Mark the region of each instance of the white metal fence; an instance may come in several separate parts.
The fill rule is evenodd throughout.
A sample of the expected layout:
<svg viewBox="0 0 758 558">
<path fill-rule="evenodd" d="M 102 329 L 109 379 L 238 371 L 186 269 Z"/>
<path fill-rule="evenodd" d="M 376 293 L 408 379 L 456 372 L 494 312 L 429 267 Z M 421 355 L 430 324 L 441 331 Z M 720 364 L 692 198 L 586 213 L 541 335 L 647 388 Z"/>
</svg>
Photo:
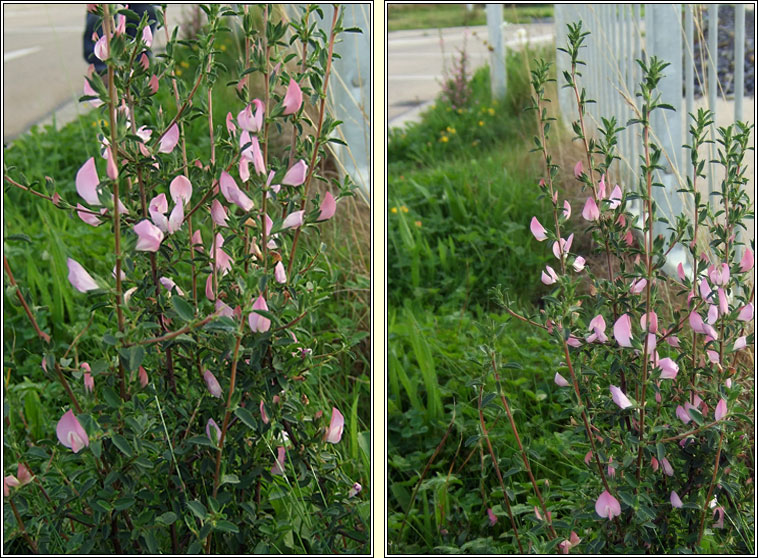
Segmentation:
<svg viewBox="0 0 758 558">
<path fill-rule="evenodd" d="M 580 84 L 586 88 L 588 97 L 597 101 L 586 108 L 591 122 L 597 125 L 601 118 L 614 116 L 622 126 L 634 115 L 632 106 L 638 102 L 634 94 L 641 75 L 636 59 L 656 56 L 672 64 L 664 70 L 665 77 L 660 84 L 661 101 L 675 107 L 677 111 L 656 111 L 652 124 L 653 139 L 662 147 L 666 158 L 666 168 L 659 178 L 666 188 L 653 191 L 657 206 L 673 222 L 678 215 L 691 210 L 689 200 L 675 192 L 693 172 L 683 145 L 690 143 L 688 114 L 696 111 L 698 106 L 705 106 L 715 113 L 712 140 L 717 140 L 716 126 L 727 125 L 738 119 L 754 122 L 754 113 L 745 114 L 744 88 L 745 32 L 745 4 L 735 5 L 734 50 L 734 99 L 726 99 L 724 84 L 718 82 L 718 65 L 717 24 L 708 24 L 707 34 L 703 32 L 704 22 L 717 22 L 719 5 L 663 4 L 644 4 L 644 12 L 640 4 L 555 4 L 556 45 L 566 47 L 566 23 L 582 20 L 583 28 L 591 32 L 580 57 L 586 62 Z M 639 177 L 640 126 L 633 125 L 619 135 L 620 161 L 613 175 L 615 181 L 625 185 L 635 185 Z M 567 124 L 577 119 L 577 108 L 570 90 L 559 88 L 559 101 L 562 114 Z M 670 254 L 667 267 L 672 272 L 680 261 L 687 267 L 686 251 L 679 245 Z M 558 51 L 557 58 L 559 87 L 563 70 L 570 70 L 568 56 Z M 719 175 L 711 171 L 707 187 L 711 192 L 719 183 Z M 750 193 L 754 190 L 754 161 L 749 157 Z M 705 66 L 704 75 L 694 73 L 697 53 Z M 695 100 L 696 79 L 700 90 L 706 93 L 703 99 Z M 665 225 L 657 224 L 655 232 L 667 236 Z M 754 109 L 752 101 L 746 108 Z"/>
</svg>

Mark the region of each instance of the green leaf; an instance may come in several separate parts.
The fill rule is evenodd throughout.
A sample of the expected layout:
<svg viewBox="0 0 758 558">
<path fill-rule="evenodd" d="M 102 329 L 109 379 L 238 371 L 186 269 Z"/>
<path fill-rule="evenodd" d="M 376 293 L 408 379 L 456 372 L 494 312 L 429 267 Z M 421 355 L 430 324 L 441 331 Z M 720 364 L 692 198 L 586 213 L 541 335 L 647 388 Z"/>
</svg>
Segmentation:
<svg viewBox="0 0 758 558">
<path fill-rule="evenodd" d="M 133 372 L 137 370 L 143 361 L 145 356 L 145 349 L 141 346 L 138 345 L 122 349 L 119 349 L 119 353 L 128 372 Z"/>
<path fill-rule="evenodd" d="M 223 474 L 221 480 L 220 485 L 227 484 L 239 484 L 240 480 L 236 474 Z"/>
<path fill-rule="evenodd" d="M 188 439 L 188 442 L 193 444 L 205 446 L 210 447 L 215 447 L 211 441 L 207 436 L 195 436 Z"/>
<path fill-rule="evenodd" d="M 205 506 L 200 502 L 196 500 L 186 502 L 187 506 L 193 514 L 201 520 L 205 520 L 207 514 L 207 510 Z"/>
<path fill-rule="evenodd" d="M 122 436 L 118 434 L 114 434 L 110 437 L 115 446 L 125 455 L 130 458 L 133 456 L 132 448 L 127 440 Z"/>
<path fill-rule="evenodd" d="M 704 419 L 700 411 L 694 408 L 689 408 L 688 413 L 693 420 L 698 426 L 702 426 L 704 423 Z"/>
<path fill-rule="evenodd" d="M 103 398 L 110 407 L 117 408 L 121 407 L 121 400 L 117 393 L 110 387 L 107 386 L 101 391 Z"/>
<path fill-rule="evenodd" d="M 120 511 L 125 510 L 133 506 L 136 501 L 135 497 L 125 497 L 116 500 L 114 504 L 114 509 Z"/>
<path fill-rule="evenodd" d="M 220 520 L 215 523 L 214 528 L 219 531 L 225 532 L 238 533 L 239 531 L 238 527 L 233 523 L 229 521 L 225 520 Z"/>
<path fill-rule="evenodd" d="M 175 295 L 171 297 L 171 302 L 174 309 L 180 318 L 185 321 L 191 321 L 194 317 L 194 311 L 191 305 L 186 301 L 180 297 Z"/>
<path fill-rule="evenodd" d="M 177 514 L 173 512 L 169 511 L 169 512 L 164 513 L 156 518 L 156 522 L 166 526 L 170 525 L 175 522 L 178 518 Z"/>
<path fill-rule="evenodd" d="M 243 407 L 238 407 L 233 413 L 246 425 L 253 430 L 257 430 L 257 423 L 250 411 Z"/>
</svg>

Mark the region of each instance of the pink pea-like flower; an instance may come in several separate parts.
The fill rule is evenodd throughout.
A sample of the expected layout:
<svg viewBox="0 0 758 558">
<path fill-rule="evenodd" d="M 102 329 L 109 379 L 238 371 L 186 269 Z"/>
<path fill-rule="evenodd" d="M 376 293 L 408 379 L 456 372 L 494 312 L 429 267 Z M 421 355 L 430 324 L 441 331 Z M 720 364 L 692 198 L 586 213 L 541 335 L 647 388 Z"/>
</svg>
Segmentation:
<svg viewBox="0 0 758 558">
<path fill-rule="evenodd" d="M 587 343 L 591 343 L 595 342 L 604 343 L 608 340 L 605 334 L 606 324 L 603 315 L 599 314 L 590 321 L 589 328 L 592 333 L 586 338 Z"/>
<path fill-rule="evenodd" d="M 722 264 L 709 267 L 709 277 L 711 281 L 714 285 L 720 286 L 724 286 L 729 283 L 730 275 L 730 270 L 728 264 L 722 262 Z"/>
<path fill-rule="evenodd" d="M 721 398 L 716 406 L 715 410 L 714 415 L 715 420 L 718 421 L 722 419 L 727 413 L 727 404 L 725 399 Z"/>
<path fill-rule="evenodd" d="M 107 60 L 109 56 L 107 42 L 105 34 L 96 41 L 94 48 L 94 54 L 99 60 L 103 61 Z"/>
<path fill-rule="evenodd" d="M 76 261 L 71 258 L 67 258 L 67 265 L 69 272 L 68 279 L 74 288 L 80 292 L 85 293 L 91 290 L 100 289 L 98 285 L 88 272 Z"/>
<path fill-rule="evenodd" d="M 156 252 L 160 247 L 160 245 L 164 237 L 164 233 L 157 227 L 148 220 L 144 219 L 135 225 L 133 229 L 138 238 L 135 250 L 142 251 Z"/>
<path fill-rule="evenodd" d="M 662 370 L 660 377 L 662 379 L 675 379 L 678 373 L 679 368 L 675 361 L 670 358 L 666 357 L 658 361 L 658 367 Z"/>
<path fill-rule="evenodd" d="M 685 408 L 680 405 L 679 404 L 676 408 L 676 414 L 679 419 L 686 424 L 688 424 L 692 419 Z"/>
<path fill-rule="evenodd" d="M 171 153 L 176 146 L 178 142 L 179 138 L 179 129 L 177 123 L 174 123 L 160 140 L 159 143 L 159 147 L 158 151 L 162 153 Z M 157 83 L 157 77 L 156 79 L 156 85 Z"/>
<path fill-rule="evenodd" d="M 592 451 L 588 451 L 585 456 L 584 459 L 585 464 L 588 466 L 593 456 Z"/>
<path fill-rule="evenodd" d="M 232 176 L 225 171 L 222 171 L 219 182 L 221 192 L 227 202 L 237 205 L 245 211 L 250 211 L 254 206 L 253 201 L 249 198 L 240 190 Z"/>
<path fill-rule="evenodd" d="M 228 112 L 226 118 L 226 127 L 228 132 L 231 137 L 234 137 L 236 134 L 236 125 L 235 127 L 233 116 L 231 112 Z"/>
<path fill-rule="evenodd" d="M 490 526 L 494 526 L 497 522 L 498 520 L 497 516 L 493 512 L 492 508 L 488 508 L 487 510 L 487 514 L 490 525 Z"/>
<path fill-rule="evenodd" d="M 172 200 L 177 204 L 181 202 L 184 206 L 190 201 L 193 189 L 190 181 L 185 175 L 177 175 L 171 182 L 169 187 Z"/>
<path fill-rule="evenodd" d="M 146 387 L 149 382 L 148 374 L 144 368 L 144 367 L 140 366 L 138 370 L 138 374 L 139 380 L 141 387 Z"/>
<path fill-rule="evenodd" d="M 70 409 L 61 418 L 58 422 L 56 428 L 56 433 L 59 441 L 66 447 L 71 449 L 74 453 L 78 453 L 80 450 L 89 445 L 89 437 L 77 418 Z"/>
<path fill-rule="evenodd" d="M 657 333 L 658 329 L 658 321 L 657 314 L 652 311 L 649 313 L 650 317 L 650 326 L 649 333 Z M 647 314 L 643 314 L 641 317 L 640 322 L 641 327 L 644 331 L 648 331 L 647 328 Z"/>
<path fill-rule="evenodd" d="M 299 210 L 301 211 L 296 211 L 288 215 L 284 220 L 282 224 L 283 229 L 300 227 L 304 222 L 304 210 Z"/>
<path fill-rule="evenodd" d="M 746 346 L 746 336 L 740 336 L 735 342 L 733 347 L 733 351 L 737 351 L 745 348 Z"/>
<path fill-rule="evenodd" d="M 257 332 L 263 333 L 270 330 L 271 320 L 254 311 L 259 310 L 268 311 L 268 307 L 266 302 L 262 295 L 259 295 L 252 307 L 253 311 L 248 315 L 248 320 L 250 328 L 254 333 Z"/>
<path fill-rule="evenodd" d="M 149 69 L 149 59 L 145 53 L 144 53 L 139 57 L 139 62 L 145 72 Z"/>
<path fill-rule="evenodd" d="M 594 221 L 598 219 L 600 214 L 597 205 L 595 201 L 592 197 L 588 197 L 582 211 L 582 216 L 585 220 L 590 221 Z"/>
<path fill-rule="evenodd" d="M 218 226 L 223 227 L 227 227 L 227 221 L 228 217 L 227 213 L 225 209 L 217 199 L 212 202 L 211 209 L 211 216 L 214 223 Z"/>
<path fill-rule="evenodd" d="M 598 199 L 600 200 L 605 199 L 607 194 L 606 187 L 605 178 L 605 174 L 602 174 L 599 182 L 598 183 Z"/>
<path fill-rule="evenodd" d="M 721 529 L 724 525 L 724 508 L 721 506 L 717 506 L 713 511 L 713 517 L 719 516 L 719 519 L 711 526 L 714 528 Z"/>
<path fill-rule="evenodd" d="M 89 204 L 93 206 L 101 206 L 99 199 L 98 192 L 99 180 L 95 166 L 94 157 L 90 157 L 77 172 L 75 182 L 77 193 Z"/>
<path fill-rule="evenodd" d="M 533 217 L 530 223 L 530 229 L 537 241 L 543 241 L 547 238 L 546 231 L 542 225 L 539 222 L 536 217 Z"/>
<path fill-rule="evenodd" d="M 285 449 L 282 445 L 277 448 L 277 458 L 274 465 L 271 470 L 271 474 L 276 475 L 283 475 L 285 471 L 285 464 L 286 454 Z"/>
<path fill-rule="evenodd" d="M 611 210 L 616 209 L 620 205 L 622 197 L 622 193 L 619 185 L 616 185 L 612 191 L 609 198 L 609 206 Z"/>
<path fill-rule="evenodd" d="M 659 463 L 656 457 L 652 457 L 651 460 L 651 467 L 655 473 L 656 472 L 657 472 L 659 468 Z"/>
<path fill-rule="evenodd" d="M 564 258 L 569 252 L 573 241 L 574 234 L 573 233 L 566 239 L 560 238 L 559 241 L 554 242 L 552 248 L 553 253 L 557 259 L 561 259 L 562 254 Z"/>
<path fill-rule="evenodd" d="M 159 89 L 159 81 L 157 75 L 153 74 L 148 82 L 148 86 L 150 89 L 151 95 L 155 95 Z M 166 141 L 165 148 L 162 142 L 159 151 L 168 153 L 172 151 L 173 147 L 169 148 L 171 140 Z M 178 134 L 178 127 L 177 129 L 177 136 Z"/>
<path fill-rule="evenodd" d="M 351 498 L 355 496 L 362 491 L 362 487 L 360 484 L 356 482 L 352 486 L 350 490 L 349 489 L 348 497 Z"/>
<path fill-rule="evenodd" d="M 562 541 L 559 545 L 563 554 L 569 554 L 569 550 L 573 547 L 578 545 L 582 539 L 577 536 L 576 532 L 572 531 L 569 539 Z"/>
<path fill-rule="evenodd" d="M 596 501 L 595 506 L 596 513 L 601 517 L 611 520 L 613 517 L 620 516 L 621 511 L 620 508 L 620 503 L 606 490 L 601 493 L 601 494 Z"/>
<path fill-rule="evenodd" d="M 661 465 L 665 474 L 668 476 L 673 476 L 674 472 L 672 467 L 666 457 L 664 457 L 661 461 Z"/>
<path fill-rule="evenodd" d="M 680 262 L 677 266 L 677 274 L 680 280 L 684 281 L 686 278 L 682 262 Z"/>
<path fill-rule="evenodd" d="M 261 418 L 264 424 L 268 424 L 270 421 L 265 411 L 264 402 L 265 401 L 261 400 L 259 410 L 260 410 Z"/>
<path fill-rule="evenodd" d="M 705 276 L 699 283 L 699 290 L 701 298 L 707 303 L 712 292 L 711 288 Z"/>
<path fill-rule="evenodd" d="M 617 386 L 611 385 L 610 390 L 612 397 L 613 402 L 622 409 L 622 410 L 632 406 L 632 404 L 626 395 Z"/>
<path fill-rule="evenodd" d="M 580 340 L 572 334 L 571 334 L 567 340 L 566 341 L 567 345 L 576 348 L 580 347 L 582 344 L 581 340 Z"/>
<path fill-rule="evenodd" d="M 302 104 L 303 100 L 302 92 L 298 84 L 291 78 L 282 104 L 284 107 L 283 115 L 287 115 L 292 114 L 298 111 Z"/>
<path fill-rule="evenodd" d="M 216 378 L 210 370 L 206 370 L 203 375 L 206 385 L 209 391 L 213 397 L 222 398 L 222 390 L 220 385 Z"/>
<path fill-rule="evenodd" d="M 746 247 L 740 262 L 740 271 L 744 273 L 748 272 L 753 268 L 754 264 L 754 254 L 750 248 Z"/>
<path fill-rule="evenodd" d="M 149 25 L 143 29 L 142 38 L 142 39 L 148 49 L 151 47 L 153 41 L 153 37 L 151 29 Z"/>
<path fill-rule="evenodd" d="M 572 266 L 576 272 L 581 272 L 585 267 L 586 262 L 584 258 L 581 256 L 577 256 L 572 264 Z"/>
<path fill-rule="evenodd" d="M 644 278 L 638 278 L 633 281 L 630 285 L 630 292 L 634 294 L 640 294 L 644 290 L 647 285 L 647 280 Z"/>
<path fill-rule="evenodd" d="M 583 172 L 583 167 L 582 162 L 580 159 L 575 165 L 574 170 L 574 174 L 576 178 L 580 178 Z"/>
<path fill-rule="evenodd" d="M 317 220 L 322 221 L 330 219 L 335 213 L 336 209 L 336 203 L 334 198 L 331 193 L 327 191 L 325 194 L 320 206 L 320 212 L 319 216 Z"/>
<path fill-rule="evenodd" d="M 325 441 L 334 444 L 338 443 L 341 439 L 344 427 L 344 418 L 337 408 L 333 407 L 330 424 L 325 434 Z"/>
<path fill-rule="evenodd" d="M 722 287 L 719 287 L 718 292 L 718 304 L 719 312 L 722 316 L 728 313 L 728 299 L 724 290 Z"/>
<path fill-rule="evenodd" d="M 554 381 L 558 386 L 563 387 L 567 387 L 570 385 L 568 381 L 561 375 L 557 372 L 554 377 Z"/>
<path fill-rule="evenodd" d="M 300 159 L 293 166 L 289 168 L 281 182 L 283 185 L 298 186 L 304 183 L 308 169 L 308 167 L 304 160 Z"/>
<path fill-rule="evenodd" d="M 251 146 L 248 151 L 252 154 L 252 161 L 257 174 L 265 174 L 265 167 L 262 153 L 259 142 L 257 136 L 252 136 L 251 140 Z"/>
<path fill-rule="evenodd" d="M 261 130 L 263 122 L 264 106 L 263 102 L 258 99 L 254 99 L 251 104 L 248 104 L 238 115 L 237 120 L 243 130 L 252 133 L 256 133 Z M 255 114 L 253 114 L 253 105 L 255 105 Z"/>
<path fill-rule="evenodd" d="M 749 303 L 741 308 L 738 315 L 737 319 L 741 321 L 748 321 L 752 320 L 753 316 L 753 303 Z"/>
<path fill-rule="evenodd" d="M 614 336 L 621 347 L 631 347 L 631 341 L 632 337 L 631 328 L 631 320 L 628 314 L 624 314 L 618 318 L 614 325 Z"/>
<path fill-rule="evenodd" d="M 554 284 L 557 280 L 557 276 L 555 270 L 550 266 L 546 266 L 546 271 L 542 271 L 541 280 L 545 285 L 549 285 Z"/>
<path fill-rule="evenodd" d="M 283 263 L 280 260 L 276 265 L 274 271 L 275 279 L 278 283 L 283 284 L 287 282 L 286 274 Z"/>
<path fill-rule="evenodd" d="M 85 390 L 91 393 L 94 389 L 94 380 L 90 372 L 85 372 L 83 376 L 83 382 Z"/>
<path fill-rule="evenodd" d="M 564 200 L 563 213 L 564 218 L 567 220 L 570 218 L 571 214 L 571 206 L 568 200 Z"/>
<path fill-rule="evenodd" d="M 671 491 L 670 497 L 670 501 L 671 505 L 675 508 L 681 508 L 683 505 L 683 503 L 678 495 L 675 491 Z"/>
</svg>

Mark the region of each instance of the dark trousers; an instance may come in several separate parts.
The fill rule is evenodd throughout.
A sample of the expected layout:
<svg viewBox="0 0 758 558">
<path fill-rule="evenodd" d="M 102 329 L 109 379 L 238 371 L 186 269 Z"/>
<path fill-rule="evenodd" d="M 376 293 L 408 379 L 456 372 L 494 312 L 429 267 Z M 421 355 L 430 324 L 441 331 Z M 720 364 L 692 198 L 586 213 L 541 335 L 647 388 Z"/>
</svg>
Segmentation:
<svg viewBox="0 0 758 558">
<path fill-rule="evenodd" d="M 96 71 L 101 74 L 106 71 L 106 65 L 94 55 L 94 46 L 95 42 L 92 39 L 93 32 L 97 31 L 99 37 L 103 35 L 101 18 L 94 14 L 87 12 L 86 17 L 86 25 L 83 37 L 83 53 L 85 61 L 94 65 Z M 147 11 L 151 29 L 154 32 L 156 23 L 155 9 L 153 4 L 128 4 L 128 8 L 142 18 L 144 13 Z M 127 34 L 133 38 L 136 33 L 136 29 L 127 27 Z M 137 25 L 139 21 L 127 17 L 127 24 L 130 23 Z"/>
</svg>

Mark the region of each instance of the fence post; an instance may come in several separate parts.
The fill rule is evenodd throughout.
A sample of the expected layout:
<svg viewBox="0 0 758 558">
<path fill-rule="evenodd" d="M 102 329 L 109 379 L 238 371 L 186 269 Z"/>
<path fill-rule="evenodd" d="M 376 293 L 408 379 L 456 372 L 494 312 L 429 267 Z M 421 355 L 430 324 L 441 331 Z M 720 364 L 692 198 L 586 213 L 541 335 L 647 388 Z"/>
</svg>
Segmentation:
<svg viewBox="0 0 758 558">
<path fill-rule="evenodd" d="M 490 55 L 490 64 L 491 86 L 493 98 L 500 99 L 504 98 L 506 93 L 506 77 L 505 54 L 502 25 L 503 25 L 503 8 L 502 4 L 487 4 L 486 11 L 489 41 L 492 48 Z"/>
</svg>

